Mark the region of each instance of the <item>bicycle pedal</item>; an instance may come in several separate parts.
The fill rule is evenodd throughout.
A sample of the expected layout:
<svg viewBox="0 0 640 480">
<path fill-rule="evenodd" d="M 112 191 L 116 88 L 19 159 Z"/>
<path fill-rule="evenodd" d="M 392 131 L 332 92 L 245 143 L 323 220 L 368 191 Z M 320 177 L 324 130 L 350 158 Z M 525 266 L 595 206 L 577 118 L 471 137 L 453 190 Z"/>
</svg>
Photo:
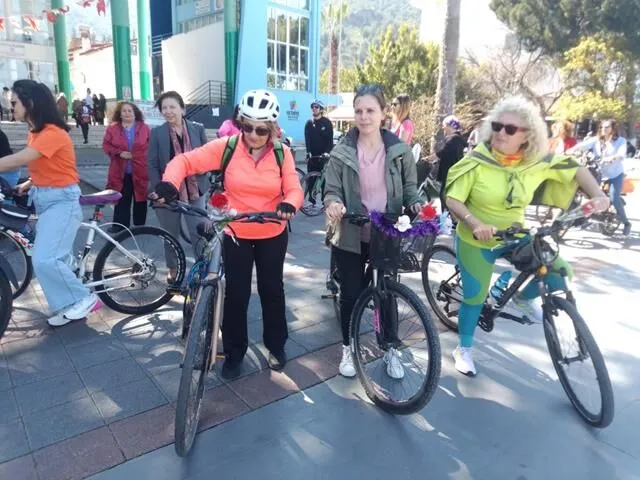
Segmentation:
<svg viewBox="0 0 640 480">
<path fill-rule="evenodd" d="M 321 299 L 333 299 L 337 298 L 337 294 L 336 293 L 332 293 L 330 294 L 326 294 L 321 296 Z"/>
<path fill-rule="evenodd" d="M 187 290 L 182 288 L 181 286 L 169 286 L 166 288 L 166 292 L 171 295 L 181 295 L 183 296 L 187 294 Z"/>
</svg>

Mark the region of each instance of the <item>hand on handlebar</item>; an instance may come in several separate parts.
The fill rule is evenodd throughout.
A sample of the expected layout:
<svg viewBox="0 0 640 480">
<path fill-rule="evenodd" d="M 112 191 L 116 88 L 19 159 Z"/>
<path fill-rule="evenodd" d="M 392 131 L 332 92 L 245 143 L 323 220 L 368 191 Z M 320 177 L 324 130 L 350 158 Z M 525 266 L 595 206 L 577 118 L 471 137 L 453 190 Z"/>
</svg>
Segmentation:
<svg viewBox="0 0 640 480">
<path fill-rule="evenodd" d="M 610 201 L 608 197 L 604 196 L 599 196 L 591 199 L 584 204 L 583 208 L 589 209 L 590 207 L 593 208 L 594 212 L 604 212 L 608 210 L 610 206 Z"/>
<path fill-rule="evenodd" d="M 286 202 L 281 202 L 283 203 L 278 204 L 276 208 L 276 212 L 281 219 L 287 220 L 292 219 L 295 214 L 295 210 L 296 210 L 294 206 Z"/>
<path fill-rule="evenodd" d="M 173 201 L 177 199 L 179 195 L 177 188 L 171 183 L 162 181 L 157 184 L 154 192 L 151 192 L 148 196 L 149 199 L 155 202 L 160 204 L 169 202 Z"/>
<path fill-rule="evenodd" d="M 338 202 L 332 202 L 326 209 L 326 214 L 330 221 L 335 222 L 339 222 L 343 216 L 346 212 L 346 208 L 342 203 Z"/>
<path fill-rule="evenodd" d="M 497 228 L 492 225 L 481 224 L 474 227 L 472 231 L 474 238 L 480 241 L 486 242 L 492 240 L 497 232 Z"/>
</svg>

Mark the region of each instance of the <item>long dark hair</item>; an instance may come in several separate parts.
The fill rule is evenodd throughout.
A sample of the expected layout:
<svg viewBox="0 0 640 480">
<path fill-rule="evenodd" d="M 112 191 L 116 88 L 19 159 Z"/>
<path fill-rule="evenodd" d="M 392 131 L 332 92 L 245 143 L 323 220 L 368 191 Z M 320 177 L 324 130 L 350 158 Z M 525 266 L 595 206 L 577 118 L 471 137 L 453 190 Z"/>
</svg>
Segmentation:
<svg viewBox="0 0 640 480">
<path fill-rule="evenodd" d="M 42 131 L 46 125 L 51 124 L 56 126 L 66 131 L 70 130 L 69 126 L 63 120 L 57 108 L 55 99 L 51 91 L 45 84 L 26 79 L 16 81 L 13 85 L 12 91 L 19 99 L 26 111 L 25 118 L 31 125 L 31 131 L 35 133 Z"/>
<path fill-rule="evenodd" d="M 234 109 L 232 120 L 232 122 L 236 127 L 240 129 L 241 128 L 241 124 L 238 118 L 240 111 L 240 105 L 238 104 L 237 103 Z"/>
<path fill-rule="evenodd" d="M 122 123 L 122 108 L 126 105 L 130 105 L 133 109 L 136 122 L 144 122 L 144 117 L 141 111 L 133 102 L 123 101 L 118 103 L 112 117 L 112 122 Z"/>
</svg>

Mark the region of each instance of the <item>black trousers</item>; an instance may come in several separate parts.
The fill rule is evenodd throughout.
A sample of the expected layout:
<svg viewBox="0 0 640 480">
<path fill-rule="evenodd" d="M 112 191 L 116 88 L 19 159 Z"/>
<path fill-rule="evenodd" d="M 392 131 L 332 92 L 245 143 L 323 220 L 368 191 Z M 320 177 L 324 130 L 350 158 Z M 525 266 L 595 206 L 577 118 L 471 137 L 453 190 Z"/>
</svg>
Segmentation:
<svg viewBox="0 0 640 480">
<path fill-rule="evenodd" d="M 131 219 L 131 208 L 133 203 L 133 225 L 138 226 L 145 225 L 147 213 L 147 205 L 146 201 L 139 202 L 135 201 L 134 192 L 133 178 L 131 174 L 125 174 L 122 192 L 122 197 L 115 207 L 113 221 L 116 223 L 129 227 Z M 116 224 L 115 228 L 119 228 Z"/>
<path fill-rule="evenodd" d="M 365 269 L 370 250 L 368 243 L 361 243 L 361 253 L 357 254 L 333 247 L 332 251 L 333 259 L 337 268 L 340 281 L 340 310 L 343 345 L 350 345 L 350 322 L 355 304 L 361 294 L 373 279 L 368 275 Z M 385 298 L 381 298 L 382 308 L 380 319 L 381 329 L 377 334 L 378 343 L 385 349 L 390 346 L 396 347 L 401 343 L 398 337 L 398 309 L 396 299 L 391 294 L 387 294 Z"/>
<path fill-rule="evenodd" d="M 85 143 L 88 142 L 89 124 L 89 123 L 82 122 L 80 125 L 83 137 Z"/>
<path fill-rule="evenodd" d="M 356 301 L 369 282 L 365 275 L 365 267 L 369 254 L 369 243 L 361 243 L 361 254 L 352 253 L 332 246 L 332 253 L 340 280 L 340 312 L 343 341 L 343 345 L 349 345 L 350 332 L 349 331 L 351 315 Z"/>
<path fill-rule="evenodd" d="M 288 335 L 288 331 L 285 314 L 285 300 L 283 280 L 283 268 L 288 242 L 288 233 L 286 228 L 281 234 L 273 238 L 257 240 L 236 239 L 237 245 L 228 234 L 224 238 L 223 251 L 226 282 L 226 290 L 224 304 L 224 316 L 222 333 L 225 355 L 232 362 L 239 361 L 243 358 L 248 348 L 247 313 L 251 292 L 252 273 L 254 262 L 256 266 L 258 291 L 261 303 L 263 320 L 263 341 L 268 350 L 275 355 L 282 354 Z"/>
<path fill-rule="evenodd" d="M 307 172 L 322 172 L 325 162 L 322 158 L 313 157 L 308 160 L 307 165 Z M 305 197 L 308 197 L 310 201 L 314 204 L 316 203 L 316 198 L 311 196 L 311 193 L 314 192 L 315 186 L 319 178 L 315 177 L 310 179 L 308 186 L 307 185 L 308 189 L 305 193 Z"/>
</svg>

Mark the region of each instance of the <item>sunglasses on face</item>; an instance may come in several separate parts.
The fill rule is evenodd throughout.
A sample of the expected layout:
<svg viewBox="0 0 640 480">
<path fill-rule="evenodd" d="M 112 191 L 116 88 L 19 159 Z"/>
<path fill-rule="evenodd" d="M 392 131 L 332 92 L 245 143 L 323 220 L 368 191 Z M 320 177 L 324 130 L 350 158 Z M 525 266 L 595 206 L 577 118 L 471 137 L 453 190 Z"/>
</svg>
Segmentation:
<svg viewBox="0 0 640 480">
<path fill-rule="evenodd" d="M 511 136 L 515 135 L 519 131 L 526 131 L 529 129 L 510 124 L 504 124 L 500 122 L 492 122 L 491 125 L 493 132 L 498 133 L 504 129 L 507 135 Z"/>
<path fill-rule="evenodd" d="M 16 107 L 14 106 L 18 103 L 15 101 L 10 101 L 11 106 L 14 107 Z"/>
<path fill-rule="evenodd" d="M 242 131 L 247 134 L 251 134 L 255 131 L 256 135 L 260 136 L 262 137 L 267 136 L 270 134 L 270 130 L 268 128 L 264 127 L 255 127 L 249 124 L 242 124 Z"/>
<path fill-rule="evenodd" d="M 391 103 L 392 108 L 393 107 L 395 107 L 399 106 L 399 102 L 395 102 L 395 101 Z"/>
<path fill-rule="evenodd" d="M 318 105 L 312 105 L 311 108 L 314 109 L 319 109 L 322 108 Z"/>
</svg>

